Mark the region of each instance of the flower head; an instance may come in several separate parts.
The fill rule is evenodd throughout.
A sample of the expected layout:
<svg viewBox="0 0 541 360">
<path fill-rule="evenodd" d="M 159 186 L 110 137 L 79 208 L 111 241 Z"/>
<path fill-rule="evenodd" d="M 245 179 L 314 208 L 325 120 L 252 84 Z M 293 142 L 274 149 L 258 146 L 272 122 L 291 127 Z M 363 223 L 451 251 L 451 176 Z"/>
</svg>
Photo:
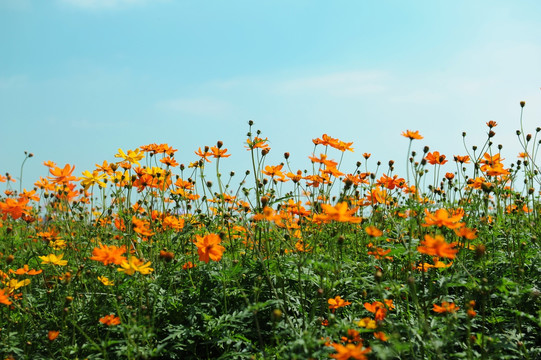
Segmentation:
<svg viewBox="0 0 541 360">
<path fill-rule="evenodd" d="M 218 261 L 222 258 L 223 253 L 226 249 L 220 245 L 221 239 L 217 234 L 209 234 L 203 237 L 196 235 L 196 240 L 195 245 L 197 246 L 198 250 L 199 259 L 208 264 L 209 260 Z"/>
<path fill-rule="evenodd" d="M 54 254 L 50 254 L 45 256 L 40 256 L 38 257 L 42 260 L 42 264 L 50 264 L 54 265 L 63 266 L 67 265 L 67 260 L 62 260 L 63 256 L 63 254 L 61 254 L 57 256 Z"/>
<path fill-rule="evenodd" d="M 402 132 L 402 134 L 401 135 L 410 139 L 411 140 L 418 140 L 423 139 L 423 136 L 420 135 L 418 130 L 416 131 L 406 130 L 406 132 Z"/>
</svg>

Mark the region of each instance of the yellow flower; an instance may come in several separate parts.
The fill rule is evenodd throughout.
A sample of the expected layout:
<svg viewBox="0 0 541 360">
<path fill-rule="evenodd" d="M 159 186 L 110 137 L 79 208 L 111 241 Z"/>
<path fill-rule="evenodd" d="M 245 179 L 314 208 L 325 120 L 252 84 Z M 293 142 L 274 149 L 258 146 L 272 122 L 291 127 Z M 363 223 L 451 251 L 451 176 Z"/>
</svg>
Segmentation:
<svg viewBox="0 0 541 360">
<path fill-rule="evenodd" d="M 118 268 L 117 270 L 131 276 L 136 272 L 139 272 L 144 275 L 148 274 L 154 270 L 153 268 L 150 268 L 151 262 L 148 262 L 144 264 L 142 263 L 144 262 L 134 257 L 130 257 L 128 261 L 123 261 L 121 264 L 121 268 Z"/>
<path fill-rule="evenodd" d="M 49 246 L 53 248 L 55 250 L 60 250 L 66 247 L 67 245 L 65 241 L 61 239 L 57 239 L 59 240 L 49 241 Z"/>
<path fill-rule="evenodd" d="M 64 254 L 60 254 L 58 257 L 54 254 L 50 254 L 46 256 L 40 256 L 38 257 L 42 260 L 42 264 L 49 264 L 63 266 L 67 265 L 67 260 L 62 260 Z"/>
<path fill-rule="evenodd" d="M 19 281 L 15 279 L 12 279 L 8 281 L 6 285 L 8 290 L 9 295 L 10 294 L 15 290 L 30 284 L 31 280 L 29 279 L 27 279 Z"/>
<path fill-rule="evenodd" d="M 98 279 L 98 280 L 102 282 L 103 285 L 108 286 L 114 286 L 114 281 L 110 281 L 107 277 L 103 276 L 99 276 Z"/>
<path fill-rule="evenodd" d="M 138 161 L 144 158 L 144 154 L 138 149 L 134 151 L 129 149 L 126 155 L 123 150 L 119 148 L 118 151 L 119 153 L 115 155 L 115 157 L 124 159 L 125 160 L 132 164 L 135 164 L 140 165 Z"/>
<path fill-rule="evenodd" d="M 82 173 L 83 177 L 81 183 L 82 186 L 86 189 L 95 184 L 97 184 L 101 187 L 104 188 L 106 187 L 106 183 L 101 180 L 105 178 L 106 178 L 108 174 L 99 174 L 96 170 L 91 173 L 87 170 Z"/>
<path fill-rule="evenodd" d="M 358 323 L 359 326 L 368 329 L 375 329 L 377 328 L 377 324 L 376 321 L 368 317 L 361 319 Z"/>
</svg>

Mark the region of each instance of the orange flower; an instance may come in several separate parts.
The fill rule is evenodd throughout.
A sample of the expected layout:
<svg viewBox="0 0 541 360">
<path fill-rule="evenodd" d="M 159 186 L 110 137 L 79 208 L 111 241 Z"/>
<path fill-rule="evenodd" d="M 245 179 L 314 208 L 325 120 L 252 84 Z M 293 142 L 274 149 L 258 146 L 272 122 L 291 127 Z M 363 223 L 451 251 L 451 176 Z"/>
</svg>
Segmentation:
<svg viewBox="0 0 541 360">
<path fill-rule="evenodd" d="M 22 266 L 24 267 L 16 270 L 9 269 L 9 273 L 15 274 L 18 275 L 25 275 L 23 274 L 34 276 L 32 275 L 37 275 L 41 273 L 42 273 L 43 270 L 39 270 L 29 269 L 29 266 L 26 264 Z"/>
<path fill-rule="evenodd" d="M 196 266 L 195 264 L 194 264 L 190 261 L 189 261 L 184 264 L 183 263 L 182 269 L 185 270 L 190 269 Z"/>
<path fill-rule="evenodd" d="M 378 237 L 383 235 L 383 233 L 381 230 L 374 226 L 368 226 L 365 230 L 368 235 L 372 237 Z"/>
<path fill-rule="evenodd" d="M 203 237 L 196 235 L 197 240 L 195 243 L 198 249 L 198 253 L 200 261 L 204 261 L 206 264 L 209 260 L 218 261 L 222 258 L 223 253 L 226 249 L 220 245 L 221 239 L 217 234 L 209 234 Z"/>
<path fill-rule="evenodd" d="M 484 159 L 479 162 L 484 165 L 481 166 L 481 170 L 489 176 L 493 176 L 508 175 L 509 171 L 503 168 L 503 164 L 500 162 L 505 159 L 500 159 L 500 155 L 499 153 L 493 156 L 491 156 L 487 153 L 484 154 Z"/>
<path fill-rule="evenodd" d="M 54 341 L 59 335 L 60 331 L 50 330 L 48 333 L 48 337 L 49 341 Z"/>
<path fill-rule="evenodd" d="M 269 144 L 265 143 L 269 140 L 267 138 L 263 139 L 255 136 L 253 140 L 247 139 L 247 142 L 248 146 L 246 146 L 247 150 L 249 151 L 253 149 L 259 148 L 265 150 L 270 150 Z"/>
<path fill-rule="evenodd" d="M 383 321 L 385 318 L 387 311 L 387 309 L 391 310 L 395 308 L 394 307 L 392 300 L 385 300 L 385 304 L 379 301 L 376 301 L 370 304 L 369 302 L 364 303 L 364 308 L 370 312 L 375 314 L 375 320 L 378 321 Z"/>
<path fill-rule="evenodd" d="M 320 204 L 325 214 L 316 215 L 317 220 L 326 221 L 332 221 L 356 223 L 360 223 L 362 220 L 362 218 L 353 216 L 353 215 L 357 210 L 359 208 L 348 209 L 348 205 L 347 202 L 341 202 L 334 206 L 326 204 Z"/>
<path fill-rule="evenodd" d="M 265 168 L 266 169 L 262 170 L 262 173 L 273 178 L 277 177 L 277 180 L 282 181 L 286 181 L 285 179 L 285 175 L 283 174 L 281 170 L 283 166 L 283 164 L 279 164 L 281 165 L 273 166 L 265 166 Z"/>
<path fill-rule="evenodd" d="M 114 315 L 107 315 L 99 319 L 100 322 L 105 325 L 109 326 L 113 326 L 118 325 L 121 323 L 120 318 Z"/>
<path fill-rule="evenodd" d="M 380 332 L 375 332 L 373 333 L 374 337 L 384 342 L 388 340 L 388 336 L 383 332 L 379 331 Z"/>
<path fill-rule="evenodd" d="M 476 304 L 475 300 L 471 300 L 467 305 L 467 315 L 471 318 L 475 317 L 477 314 L 474 308 Z"/>
<path fill-rule="evenodd" d="M 441 306 L 436 304 L 433 304 L 433 311 L 437 313 L 452 313 L 456 312 L 459 308 L 453 303 L 451 303 L 444 301 L 441 304 Z"/>
<path fill-rule="evenodd" d="M 53 177 L 48 177 L 53 183 L 58 184 L 66 184 L 71 181 L 77 181 L 78 177 L 72 176 L 72 174 L 75 168 L 75 166 L 72 167 L 68 164 L 66 164 L 64 168 L 60 170 L 60 168 L 55 166 L 49 169 L 49 171 L 52 176 Z"/>
<path fill-rule="evenodd" d="M 477 230 L 475 229 L 471 229 L 467 227 L 462 227 L 458 229 L 454 229 L 455 234 L 460 237 L 464 238 L 468 240 L 472 240 L 476 238 L 477 238 Z"/>
<path fill-rule="evenodd" d="M 228 154 L 226 156 L 227 149 L 222 149 L 213 146 L 210 149 L 214 158 L 228 157 L 232 155 Z"/>
<path fill-rule="evenodd" d="M 356 345 L 352 344 L 348 344 L 344 345 L 336 343 L 329 344 L 336 350 L 337 354 L 331 354 L 330 356 L 335 359 L 340 360 L 352 360 L 350 359 L 359 360 L 364 360 L 368 359 L 366 355 L 371 352 L 371 348 L 363 348 L 362 342 Z"/>
<path fill-rule="evenodd" d="M 352 343 L 356 344 L 362 342 L 362 337 L 361 339 L 360 334 L 357 330 L 353 329 L 348 329 L 347 334 L 347 336 L 345 336 L 341 337 L 341 341 L 345 343 Z"/>
<path fill-rule="evenodd" d="M 406 184 L 404 178 L 398 178 L 398 175 L 394 175 L 393 177 L 390 177 L 385 174 L 383 174 L 381 178 L 377 180 L 377 184 L 391 190 L 395 189 L 396 187 L 401 188 Z"/>
<path fill-rule="evenodd" d="M 458 244 L 456 242 L 450 243 L 452 244 L 447 243 L 441 235 L 437 235 L 433 237 L 429 235 L 425 235 L 425 240 L 420 242 L 421 246 L 417 246 L 417 250 L 421 253 L 433 256 L 437 256 L 452 259 L 454 259 L 458 250 L 453 248 Z"/>
<path fill-rule="evenodd" d="M 455 155 L 454 157 L 454 161 L 462 164 L 466 163 L 470 163 L 470 157 L 468 155 L 464 156 Z"/>
<path fill-rule="evenodd" d="M 433 151 L 435 152 L 429 153 L 427 154 L 425 158 L 431 165 L 435 165 L 437 164 L 442 165 L 446 163 L 448 161 L 444 159 L 447 157 L 444 155 L 439 155 L 441 154 L 437 151 Z"/>
<path fill-rule="evenodd" d="M 0 303 L 6 305 L 11 305 L 12 303 L 9 299 L 9 293 L 6 294 L 5 291 L 5 289 L 0 289 Z"/>
<path fill-rule="evenodd" d="M 100 242 L 99 247 L 94 248 L 92 254 L 93 256 L 89 259 L 102 262 L 104 265 L 113 264 L 119 265 L 126 261 L 126 257 L 122 256 L 126 251 L 125 245 L 120 247 L 114 246 L 102 245 Z"/>
<path fill-rule="evenodd" d="M 490 128 L 496 127 L 497 126 L 497 122 L 496 122 L 492 120 L 491 120 L 485 124 Z"/>
<path fill-rule="evenodd" d="M 207 146 L 204 147 L 204 153 L 199 146 L 198 151 L 195 151 L 195 154 L 199 156 L 204 160 L 207 162 L 212 162 L 207 158 L 213 153 L 209 152 L 209 147 Z"/>
<path fill-rule="evenodd" d="M 343 300 L 340 296 L 335 296 L 337 297 L 328 299 L 329 309 L 333 310 L 331 311 L 333 312 L 337 309 L 351 304 L 351 302 Z"/>
<path fill-rule="evenodd" d="M 166 165 L 171 167 L 175 167 L 179 165 L 177 161 L 174 158 L 170 157 L 165 157 L 161 159 L 160 158 L 160 162 Z"/>
<path fill-rule="evenodd" d="M 419 139 L 417 140 L 423 139 L 423 136 L 420 135 L 418 130 L 416 131 L 405 130 L 407 131 L 402 133 L 401 135 L 410 139 L 411 140 L 412 140 Z"/>
<path fill-rule="evenodd" d="M 457 210 L 450 214 L 446 209 L 437 209 L 434 214 L 430 213 L 427 208 L 425 211 L 426 216 L 425 219 L 425 224 L 422 224 L 422 226 L 426 227 L 434 225 L 440 227 L 444 226 L 450 229 L 456 229 L 464 226 L 464 223 L 459 222 L 462 218 L 464 213 L 462 209 Z"/>
<path fill-rule="evenodd" d="M 16 200 L 12 198 L 6 198 L 4 202 L 0 202 L 0 212 L 3 213 L 3 219 L 6 220 L 8 213 L 15 220 L 20 218 L 24 214 L 28 214 L 28 212 L 31 208 L 26 204 L 30 201 L 26 198 L 20 198 Z"/>
</svg>

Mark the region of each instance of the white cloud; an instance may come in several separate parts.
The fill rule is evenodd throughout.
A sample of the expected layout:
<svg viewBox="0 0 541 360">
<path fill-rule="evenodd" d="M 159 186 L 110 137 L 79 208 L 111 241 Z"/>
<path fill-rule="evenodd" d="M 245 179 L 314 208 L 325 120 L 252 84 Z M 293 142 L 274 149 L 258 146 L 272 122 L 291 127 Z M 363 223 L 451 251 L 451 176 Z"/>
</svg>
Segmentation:
<svg viewBox="0 0 541 360">
<path fill-rule="evenodd" d="M 157 0 L 152 1 L 150 0 L 59 0 L 63 3 L 76 7 L 80 8 L 93 10 L 106 9 L 112 9 L 129 6 L 138 5 L 142 5 L 153 2 L 156 2 Z"/>
<path fill-rule="evenodd" d="M 233 106 L 227 101 L 217 99 L 204 97 L 200 97 L 196 98 L 180 98 L 158 102 L 157 106 L 159 109 L 176 112 L 205 117 L 214 117 L 229 114 L 233 111 Z"/>
</svg>

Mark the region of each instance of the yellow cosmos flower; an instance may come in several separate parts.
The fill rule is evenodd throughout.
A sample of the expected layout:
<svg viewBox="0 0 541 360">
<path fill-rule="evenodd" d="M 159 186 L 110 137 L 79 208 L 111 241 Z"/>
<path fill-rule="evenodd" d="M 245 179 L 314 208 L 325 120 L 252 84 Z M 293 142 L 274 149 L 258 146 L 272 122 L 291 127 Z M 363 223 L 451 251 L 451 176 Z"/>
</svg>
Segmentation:
<svg viewBox="0 0 541 360">
<path fill-rule="evenodd" d="M 29 279 L 27 279 L 19 281 L 15 279 L 10 279 L 6 284 L 8 291 L 9 295 L 10 294 L 15 290 L 30 284 L 31 280 Z"/>
<path fill-rule="evenodd" d="M 151 262 L 148 262 L 144 264 L 142 263 L 144 262 L 134 257 L 130 257 L 128 261 L 123 261 L 121 264 L 121 268 L 118 268 L 117 270 L 131 276 L 136 272 L 138 272 L 144 275 L 148 274 L 154 270 L 153 268 L 150 268 Z"/>
<path fill-rule="evenodd" d="M 115 155 L 115 157 L 124 159 L 124 160 L 130 162 L 128 163 L 140 165 L 139 160 L 143 159 L 145 155 L 141 152 L 140 153 L 140 149 L 136 149 L 135 151 L 131 150 L 128 150 L 126 155 L 123 150 L 119 148 L 118 150 L 118 154 Z"/>
<path fill-rule="evenodd" d="M 46 256 L 40 256 L 38 257 L 42 260 L 42 264 L 49 264 L 63 266 L 67 265 L 67 260 L 62 260 L 64 254 L 60 254 L 58 257 L 54 254 L 50 254 Z"/>
<path fill-rule="evenodd" d="M 114 281 L 109 280 L 106 276 L 99 276 L 98 279 L 103 285 L 108 286 L 114 286 Z"/>
<path fill-rule="evenodd" d="M 81 185 L 86 189 L 87 189 L 97 183 L 100 187 L 104 188 L 106 187 L 106 183 L 101 180 L 105 178 L 106 178 L 108 174 L 99 174 L 97 170 L 96 170 L 91 173 L 87 170 L 82 173 L 83 176 L 81 181 Z"/>
</svg>

